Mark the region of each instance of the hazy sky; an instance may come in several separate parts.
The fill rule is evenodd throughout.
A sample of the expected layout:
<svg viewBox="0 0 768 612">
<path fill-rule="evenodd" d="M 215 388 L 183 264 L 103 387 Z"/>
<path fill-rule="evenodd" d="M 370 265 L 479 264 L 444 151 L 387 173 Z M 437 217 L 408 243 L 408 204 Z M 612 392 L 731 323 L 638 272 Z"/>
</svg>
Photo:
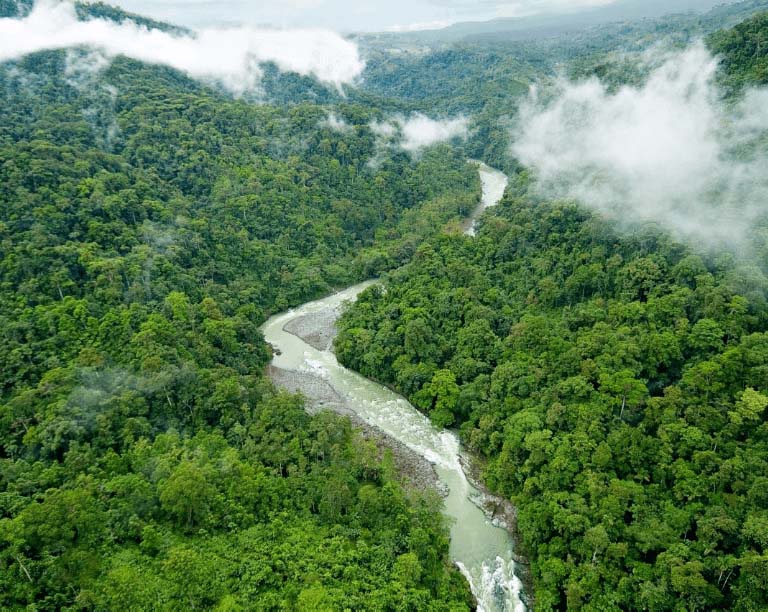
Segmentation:
<svg viewBox="0 0 768 612">
<path fill-rule="evenodd" d="M 344 31 L 378 31 L 388 29 L 419 29 L 439 27 L 460 21 L 477 20 L 576 10 L 587 7 L 611 4 L 616 0 L 339 0 L 111 0 L 111 2 L 131 11 L 194 27 L 224 23 L 242 22 L 283 26 L 319 26 Z"/>
</svg>

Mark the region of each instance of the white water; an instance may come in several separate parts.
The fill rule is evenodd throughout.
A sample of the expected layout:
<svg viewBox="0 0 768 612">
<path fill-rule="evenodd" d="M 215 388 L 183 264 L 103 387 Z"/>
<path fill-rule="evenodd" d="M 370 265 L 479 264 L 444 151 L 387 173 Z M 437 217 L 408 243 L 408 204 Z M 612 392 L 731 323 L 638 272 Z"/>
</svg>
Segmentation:
<svg viewBox="0 0 768 612">
<path fill-rule="evenodd" d="M 508 177 L 500 171 L 493 169 L 482 163 L 478 162 L 479 166 L 479 170 L 482 186 L 482 198 L 480 204 L 470 217 L 465 227 L 465 233 L 470 236 L 476 236 L 476 226 L 478 218 L 489 208 L 497 205 L 503 196 L 508 184 Z"/>
<path fill-rule="evenodd" d="M 515 574 L 512 539 L 506 530 L 493 524 L 479 507 L 481 494 L 467 479 L 459 460 L 460 444 L 454 433 L 439 430 L 406 400 L 392 391 L 341 366 L 331 351 L 319 351 L 283 329 L 291 320 L 308 315 L 340 312 L 342 304 L 356 298 L 359 293 L 376 281 L 369 281 L 271 318 L 262 328 L 266 340 L 279 350 L 280 354 L 274 357 L 273 364 L 277 368 L 311 374 L 327 382 L 338 394 L 346 399 L 349 406 L 360 418 L 401 442 L 434 464 L 437 474 L 449 491 L 445 504 L 445 512 L 452 520 L 450 554 L 469 581 L 481 612 L 525 612 L 525 607 L 520 598 L 521 582 Z M 483 186 L 483 200 L 478 208 L 480 212 L 498 203 L 503 194 L 508 177 L 481 164 L 479 168 Z M 475 214 L 467 233 L 474 236 Z"/>
</svg>

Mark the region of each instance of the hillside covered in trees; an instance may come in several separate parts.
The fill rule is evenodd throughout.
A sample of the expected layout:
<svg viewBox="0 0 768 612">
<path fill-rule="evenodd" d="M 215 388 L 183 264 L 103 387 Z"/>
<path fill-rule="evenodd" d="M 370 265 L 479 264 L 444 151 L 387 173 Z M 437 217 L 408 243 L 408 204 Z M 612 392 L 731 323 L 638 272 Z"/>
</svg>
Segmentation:
<svg viewBox="0 0 768 612">
<path fill-rule="evenodd" d="M 484 458 L 484 477 L 492 489 L 511 499 L 519 508 L 518 535 L 532 565 L 537 610 L 765 610 L 768 606 L 767 508 L 768 309 L 764 243 L 766 227 L 753 227 L 754 256 L 747 261 L 721 251 L 709 252 L 679 243 L 653 225 L 623 232 L 577 204 L 545 200 L 531 189 L 531 175 L 522 171 L 514 178 L 501 205 L 484 222 L 476 240 L 452 232 L 437 236 L 419 248 L 413 261 L 364 293 L 342 318 L 335 348 L 343 364 L 397 388 L 437 424 L 459 428 L 464 444 Z M 766 36 L 764 14 L 709 39 L 714 50 L 723 56 L 723 82 L 762 83 L 756 48 Z"/>
<path fill-rule="evenodd" d="M 329 109 L 317 104 L 281 106 L 240 102 L 165 68 L 119 59 L 101 74 L 72 69 L 85 51 L 43 52 L 0 66 L 0 527 L 0 608 L 5 610 L 374 609 L 469 610 L 473 601 L 465 581 L 448 560 L 448 533 L 435 498 L 403 490 L 391 465 L 340 417 L 307 417 L 300 398 L 277 392 L 262 374 L 271 354 L 257 328 L 269 314 L 408 261 L 420 240 L 476 203 L 480 188 L 475 169 L 449 147 L 435 147 L 416 161 L 399 152 L 370 168 L 376 144 L 369 125 L 382 111 L 353 104 L 332 110 L 346 121 L 343 131 L 328 124 Z"/>
<path fill-rule="evenodd" d="M 258 90 L 239 97 L 173 69 L 120 56 L 105 64 L 88 48 L 40 52 L 0 63 L 0 610 L 473 610 L 469 586 L 449 558 L 449 532 L 437 494 L 405 488 L 391 461 L 344 419 L 330 414 L 307 416 L 302 398 L 278 391 L 264 373 L 272 355 L 258 328 L 271 315 L 364 279 L 386 276 L 344 315 L 335 349 L 343 363 L 404 393 L 438 425 L 457 428 L 467 448 L 481 457 L 487 485 L 518 505 L 520 543 L 532 564 L 536 610 L 763 610 L 768 608 L 768 315 L 764 227 L 754 228 L 755 265 L 725 253 L 700 252 L 651 227 L 627 235 L 574 203 L 548 201 L 531 189 L 534 179 L 509 153 L 512 118 L 532 82 L 547 88 L 559 73 L 603 77 L 615 87 L 639 78 L 625 63 L 663 38 L 678 46 L 702 36 L 724 60 L 721 78 L 733 102 L 748 85 L 765 82 L 766 15 L 726 29 L 764 6 L 766 0 L 751 0 L 708 13 L 606 25 L 555 39 L 507 43 L 495 35 L 403 51 L 398 37 L 360 37 L 368 67 L 361 82 L 344 90 L 266 63 Z M 382 133 L 413 112 L 467 118 L 466 139 L 412 150 L 382 143 Z M 471 240 L 456 229 L 478 202 L 480 182 L 471 156 L 514 173 L 504 200 Z M 78 19 L 111 19 L 179 35 L 187 31 L 99 3 L 75 3 Z M 0 0 L 0 18 L 27 14 L 33 2 Z"/>
</svg>

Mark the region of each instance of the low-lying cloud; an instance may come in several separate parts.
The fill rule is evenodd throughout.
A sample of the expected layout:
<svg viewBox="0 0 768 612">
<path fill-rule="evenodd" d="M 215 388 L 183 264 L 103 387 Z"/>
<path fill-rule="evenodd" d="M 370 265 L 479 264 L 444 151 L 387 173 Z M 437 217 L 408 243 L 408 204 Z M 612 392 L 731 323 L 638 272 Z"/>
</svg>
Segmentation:
<svg viewBox="0 0 768 612">
<path fill-rule="evenodd" d="M 65 56 L 65 63 L 64 74 L 69 85 L 79 91 L 84 100 L 90 103 L 81 110 L 82 115 L 91 127 L 98 143 L 104 149 L 110 151 L 121 130 L 117 122 L 116 106 L 118 95 L 118 89 L 100 78 L 103 72 L 110 65 L 110 59 L 99 50 L 93 49 L 68 49 Z"/>
<path fill-rule="evenodd" d="M 101 19 L 79 22 L 71 2 L 53 2 L 49 0 L 37 3 L 31 13 L 23 19 L 0 19 L 0 61 L 15 59 L 37 51 L 84 46 L 100 49 L 109 56 L 123 55 L 140 61 L 166 65 L 184 72 L 195 78 L 220 83 L 237 95 L 257 88 L 261 75 L 260 63 L 274 62 L 281 70 L 314 77 L 338 88 L 351 82 L 361 74 L 364 64 L 354 43 L 331 31 L 316 29 L 278 30 L 243 27 L 202 29 L 193 36 L 182 36 L 145 28 L 129 22 L 118 23 Z"/>
<path fill-rule="evenodd" d="M 410 152 L 415 152 L 438 143 L 450 141 L 455 138 L 466 139 L 468 135 L 469 120 L 464 117 L 441 121 L 431 119 L 424 115 L 417 113 L 411 117 L 400 121 L 400 125 L 403 135 L 402 148 Z"/>
<path fill-rule="evenodd" d="M 746 239 L 755 222 L 765 215 L 768 202 L 768 149 L 765 145 L 768 132 L 768 90 L 752 90 L 734 107 L 723 102 L 715 82 L 717 62 L 700 42 L 685 51 L 663 57 L 641 87 L 626 87 L 612 93 L 597 78 L 579 83 L 561 82 L 555 99 L 543 103 L 534 92 L 521 109 L 513 154 L 536 173 L 537 187 L 545 196 L 578 200 L 623 224 L 654 221 L 672 230 L 678 236 L 709 245 L 746 249 Z"/>
<path fill-rule="evenodd" d="M 347 133 L 353 130 L 352 126 L 347 123 L 344 117 L 331 112 L 324 119 L 319 122 L 319 127 L 329 129 L 332 131 L 340 133 Z"/>
<path fill-rule="evenodd" d="M 398 116 L 388 121 L 372 123 L 370 127 L 379 140 L 400 148 L 414 155 L 418 154 L 424 149 L 433 145 L 457 139 L 465 140 L 469 134 L 469 119 L 464 117 L 442 120 L 432 119 L 420 113 L 415 113 L 409 117 Z"/>
</svg>

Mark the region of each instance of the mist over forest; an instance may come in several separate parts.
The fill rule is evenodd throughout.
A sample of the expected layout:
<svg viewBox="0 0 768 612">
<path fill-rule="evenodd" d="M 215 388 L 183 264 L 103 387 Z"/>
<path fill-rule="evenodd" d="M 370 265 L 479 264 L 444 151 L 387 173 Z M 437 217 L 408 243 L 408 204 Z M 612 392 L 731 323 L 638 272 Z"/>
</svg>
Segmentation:
<svg viewBox="0 0 768 612">
<path fill-rule="evenodd" d="M 344 1 L 178 4 L 137 1 L 0 0 L 0 608 L 4 610 L 159 610 L 668 611 L 768 610 L 768 0 L 651 2 L 624 0 L 371 3 L 365 12 Z"/>
</svg>

